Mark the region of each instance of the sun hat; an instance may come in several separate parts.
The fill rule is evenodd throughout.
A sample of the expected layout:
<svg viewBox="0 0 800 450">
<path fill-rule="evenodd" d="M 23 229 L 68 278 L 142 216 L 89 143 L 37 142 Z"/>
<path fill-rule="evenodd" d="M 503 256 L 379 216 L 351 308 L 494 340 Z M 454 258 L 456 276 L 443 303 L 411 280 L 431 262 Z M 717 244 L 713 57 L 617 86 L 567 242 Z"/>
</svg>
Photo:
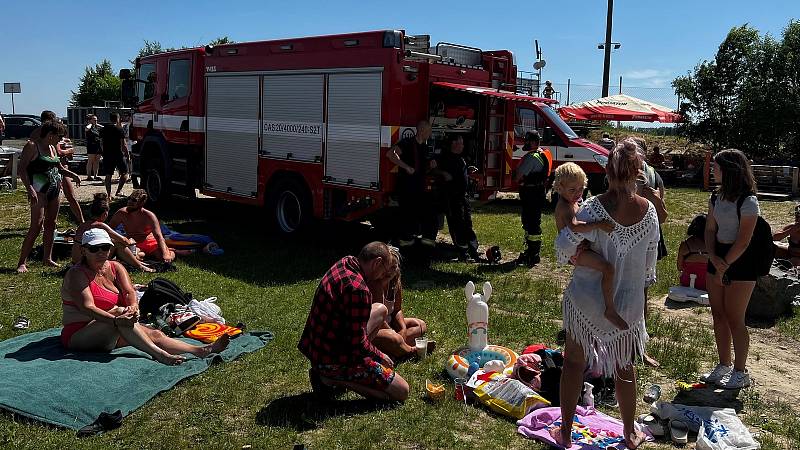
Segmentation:
<svg viewBox="0 0 800 450">
<path fill-rule="evenodd" d="M 82 246 L 93 246 L 100 245 L 104 244 L 113 245 L 113 244 L 108 234 L 105 230 L 97 228 L 93 228 L 84 232 L 82 236 L 81 243 Z"/>
</svg>

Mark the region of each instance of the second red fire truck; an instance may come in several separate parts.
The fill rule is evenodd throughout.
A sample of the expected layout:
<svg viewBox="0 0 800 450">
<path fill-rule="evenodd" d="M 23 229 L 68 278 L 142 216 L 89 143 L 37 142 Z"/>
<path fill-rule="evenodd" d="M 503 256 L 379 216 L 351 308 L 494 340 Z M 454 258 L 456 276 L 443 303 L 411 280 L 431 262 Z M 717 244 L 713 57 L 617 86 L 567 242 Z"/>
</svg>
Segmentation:
<svg viewBox="0 0 800 450">
<path fill-rule="evenodd" d="M 133 149 L 133 176 L 155 202 L 171 194 L 190 195 L 197 189 L 204 194 L 267 208 L 279 230 L 290 234 L 312 218 L 361 220 L 390 204 L 397 169 L 385 155 L 397 140 L 413 135 L 416 122 L 428 118 L 433 128 L 433 147 L 437 149 L 451 132 L 464 136 L 466 158 L 479 168 L 477 192 L 484 200 L 499 191 L 515 190 L 511 174 L 520 159 L 523 133 L 537 129 L 544 137 L 542 145 L 550 149 L 556 165 L 574 160 L 589 174 L 590 188 L 601 189 L 607 150 L 577 136 L 550 106 L 554 101 L 515 93 L 517 68 L 511 51 L 486 51 L 457 44 L 441 43 L 432 48 L 427 37 L 405 35 L 404 31 L 390 30 L 359 33 L 207 46 L 138 58 L 134 74 L 123 69 L 123 101 L 134 107 L 130 139 L 137 141 Z"/>
</svg>

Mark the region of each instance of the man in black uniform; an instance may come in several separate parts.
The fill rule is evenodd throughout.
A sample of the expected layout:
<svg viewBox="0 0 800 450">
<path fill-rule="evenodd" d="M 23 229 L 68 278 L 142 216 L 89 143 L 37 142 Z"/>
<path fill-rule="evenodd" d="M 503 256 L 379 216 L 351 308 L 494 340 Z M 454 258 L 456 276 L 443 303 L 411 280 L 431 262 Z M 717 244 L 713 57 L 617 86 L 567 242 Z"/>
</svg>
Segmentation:
<svg viewBox="0 0 800 450">
<path fill-rule="evenodd" d="M 526 132 L 523 150 L 527 152 L 521 161 L 516 173 L 515 179 L 519 185 L 519 192 L 522 205 L 521 217 L 523 228 L 526 234 L 525 239 L 526 250 L 518 257 L 517 264 L 532 267 L 540 262 L 541 238 L 542 240 L 541 218 L 542 210 L 546 202 L 546 183 L 551 170 L 550 163 L 543 150 L 539 148 L 540 137 L 537 131 Z"/>
<path fill-rule="evenodd" d="M 471 216 L 471 208 L 467 197 L 468 177 L 468 171 L 474 167 L 468 167 L 462 155 L 464 148 L 463 136 L 457 135 L 450 135 L 446 147 L 437 158 L 437 167 L 444 180 L 443 184 L 445 199 L 445 212 L 453 244 L 458 248 L 460 253 L 459 258 L 465 260 L 479 260 L 478 247 L 478 241 L 473 228 Z"/>
<path fill-rule="evenodd" d="M 112 125 L 107 126 L 100 130 L 100 135 L 103 145 L 103 169 L 105 177 L 105 185 L 108 196 L 111 197 L 111 186 L 112 176 L 115 169 L 119 172 L 120 177 L 115 196 L 122 196 L 122 190 L 124 185 L 127 180 L 129 170 L 127 162 L 129 157 L 125 140 L 125 136 L 122 128 L 119 114 L 115 112 L 110 112 L 110 118 Z"/>
<path fill-rule="evenodd" d="M 429 161 L 429 149 L 427 142 L 431 135 L 431 125 L 427 120 L 423 120 L 418 123 L 415 136 L 403 139 L 393 146 L 387 155 L 388 159 L 399 167 L 396 190 L 401 214 L 401 233 L 398 241 L 399 247 L 407 247 L 413 245 L 417 236 L 422 234 L 425 244 L 435 246 L 436 226 L 435 216 L 431 210 L 430 203 L 425 191 L 427 169 L 436 167 L 435 161 Z M 429 239 L 432 231 L 433 240 Z"/>
</svg>

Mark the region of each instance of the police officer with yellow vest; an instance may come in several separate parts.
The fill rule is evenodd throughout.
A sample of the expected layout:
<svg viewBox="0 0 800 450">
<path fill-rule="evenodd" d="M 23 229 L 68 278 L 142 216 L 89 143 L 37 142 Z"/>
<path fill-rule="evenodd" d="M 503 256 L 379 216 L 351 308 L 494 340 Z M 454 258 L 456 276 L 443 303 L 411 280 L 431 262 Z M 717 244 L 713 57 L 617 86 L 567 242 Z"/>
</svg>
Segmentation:
<svg viewBox="0 0 800 450">
<path fill-rule="evenodd" d="M 546 184 L 552 170 L 552 157 L 548 150 L 539 148 L 540 138 L 538 131 L 526 132 L 523 150 L 527 152 L 522 159 L 516 172 L 515 179 L 519 185 L 519 192 L 522 205 L 521 218 L 523 228 L 526 234 L 525 239 L 526 250 L 518 257 L 517 264 L 531 267 L 539 263 L 542 237 L 541 220 L 542 210 L 546 203 Z"/>
</svg>

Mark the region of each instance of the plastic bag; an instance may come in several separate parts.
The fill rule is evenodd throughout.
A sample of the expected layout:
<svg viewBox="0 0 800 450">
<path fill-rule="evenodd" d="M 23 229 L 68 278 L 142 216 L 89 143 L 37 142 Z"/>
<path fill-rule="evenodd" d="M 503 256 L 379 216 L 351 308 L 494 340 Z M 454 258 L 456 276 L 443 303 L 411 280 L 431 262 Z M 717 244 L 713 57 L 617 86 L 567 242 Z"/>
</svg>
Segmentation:
<svg viewBox="0 0 800 450">
<path fill-rule="evenodd" d="M 218 297 L 211 297 L 201 301 L 193 299 L 187 305 L 189 309 L 200 317 L 204 323 L 213 322 L 225 324 L 225 320 L 221 313 L 221 308 L 215 303 Z"/>
<path fill-rule="evenodd" d="M 760 448 L 760 444 L 756 441 L 748 430 L 736 415 L 734 410 L 730 409 L 721 409 L 713 412 L 708 420 L 703 420 L 698 436 L 696 447 L 699 450 L 755 450 Z"/>
<path fill-rule="evenodd" d="M 521 419 L 532 410 L 550 405 L 550 402 L 518 380 L 505 377 L 493 379 L 477 387 L 474 392 L 480 402 L 487 406 L 494 411 L 517 419 Z"/>
</svg>

